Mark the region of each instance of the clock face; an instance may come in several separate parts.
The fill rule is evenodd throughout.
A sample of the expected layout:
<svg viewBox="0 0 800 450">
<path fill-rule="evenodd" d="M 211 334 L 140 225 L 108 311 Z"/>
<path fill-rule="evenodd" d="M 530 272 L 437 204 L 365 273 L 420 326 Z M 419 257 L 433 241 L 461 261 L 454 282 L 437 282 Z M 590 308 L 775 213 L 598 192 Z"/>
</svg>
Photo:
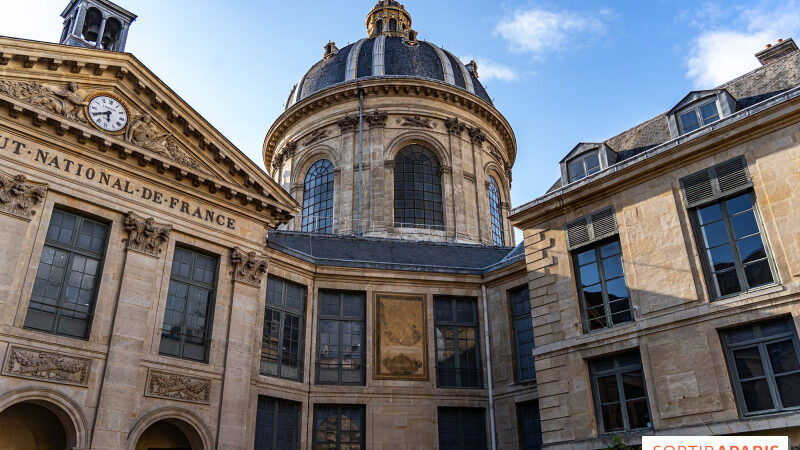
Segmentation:
<svg viewBox="0 0 800 450">
<path fill-rule="evenodd" d="M 90 119 L 95 125 L 101 129 L 112 132 L 116 132 L 122 130 L 126 125 L 128 121 L 128 115 L 124 106 L 117 100 L 111 97 L 104 95 L 98 95 L 90 101 L 87 108 Z"/>
</svg>

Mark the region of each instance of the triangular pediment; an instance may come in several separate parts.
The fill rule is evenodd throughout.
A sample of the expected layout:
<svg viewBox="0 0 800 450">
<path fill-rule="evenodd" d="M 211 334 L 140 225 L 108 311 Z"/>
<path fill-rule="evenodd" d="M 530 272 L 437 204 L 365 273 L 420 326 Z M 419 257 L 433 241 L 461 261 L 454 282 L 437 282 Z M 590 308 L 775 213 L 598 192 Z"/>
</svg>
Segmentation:
<svg viewBox="0 0 800 450">
<path fill-rule="evenodd" d="M 279 211 L 281 215 L 290 215 L 298 209 L 295 200 L 262 170 L 250 160 L 135 58 L 129 54 L 20 40 L 0 37 L 0 103 L 5 103 L 13 113 L 20 112 L 33 117 L 34 122 L 51 125 L 58 134 L 75 133 L 80 141 L 98 141 L 102 147 L 124 153 L 138 159 L 142 165 L 156 164 L 160 172 L 174 171 L 178 178 L 189 177 L 195 186 L 205 184 L 214 191 L 221 189 L 230 197 L 240 197 L 243 203 L 256 201 L 259 207 Z M 101 113 L 99 122 L 91 120 L 90 104 L 96 97 L 98 102 L 107 99 L 124 110 L 125 114 L 115 114 L 115 123 L 105 130 Z"/>
</svg>

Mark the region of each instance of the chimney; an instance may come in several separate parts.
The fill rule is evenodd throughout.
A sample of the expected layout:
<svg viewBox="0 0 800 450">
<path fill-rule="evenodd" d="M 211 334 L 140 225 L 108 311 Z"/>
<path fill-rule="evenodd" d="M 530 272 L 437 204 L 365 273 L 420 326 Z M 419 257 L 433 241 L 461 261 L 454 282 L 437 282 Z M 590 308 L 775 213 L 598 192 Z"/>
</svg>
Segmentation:
<svg viewBox="0 0 800 450">
<path fill-rule="evenodd" d="M 755 55 L 758 60 L 764 65 L 765 65 L 781 57 L 798 50 L 798 47 L 795 43 L 792 38 L 787 39 L 779 39 L 775 45 L 767 44 L 765 49 L 759 52 Z"/>
</svg>

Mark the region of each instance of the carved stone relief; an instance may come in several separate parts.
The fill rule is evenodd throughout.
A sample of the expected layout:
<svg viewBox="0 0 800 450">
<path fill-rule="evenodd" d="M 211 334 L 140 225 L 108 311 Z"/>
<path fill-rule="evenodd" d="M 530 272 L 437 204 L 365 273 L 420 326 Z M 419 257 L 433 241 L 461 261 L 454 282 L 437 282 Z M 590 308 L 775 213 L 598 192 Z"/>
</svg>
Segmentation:
<svg viewBox="0 0 800 450">
<path fill-rule="evenodd" d="M 458 118 L 446 118 L 445 121 L 445 126 L 447 129 L 449 134 L 457 135 L 460 136 L 466 128 L 466 126 L 464 123 L 460 122 Z"/>
<path fill-rule="evenodd" d="M 197 160 L 180 147 L 176 140 L 172 137 L 171 133 L 162 131 L 155 125 L 150 115 L 145 112 L 134 117 L 125 133 L 124 137 L 126 141 L 134 145 L 154 152 L 164 156 L 169 159 L 195 169 L 200 169 L 201 167 Z"/>
<path fill-rule="evenodd" d="M 129 232 L 129 236 L 126 240 L 126 244 L 128 249 L 141 252 L 158 258 L 161 249 L 161 245 L 167 242 L 169 238 L 171 230 L 171 226 L 155 223 L 153 217 L 144 219 L 132 212 L 128 212 L 123 223 L 125 229 Z"/>
<path fill-rule="evenodd" d="M 353 117 L 346 115 L 342 119 L 337 120 L 337 125 L 340 127 L 341 133 L 352 132 L 357 128 L 359 121 L 358 117 Z"/>
<path fill-rule="evenodd" d="M 44 186 L 27 183 L 27 178 L 23 175 L 17 175 L 13 176 L 0 172 L 0 211 L 22 218 L 28 219 L 35 214 L 33 207 L 37 204 L 42 202 L 45 197 L 46 189 Z"/>
<path fill-rule="evenodd" d="M 484 143 L 486 139 L 486 135 L 481 129 L 477 127 L 472 127 L 474 128 L 469 128 L 468 133 L 472 142 L 476 145 L 480 146 Z"/>
<path fill-rule="evenodd" d="M 91 363 L 89 359 L 68 356 L 52 352 L 11 346 L 9 350 L 3 372 L 6 375 L 35 379 L 60 383 L 87 386 Z"/>
<path fill-rule="evenodd" d="M 320 129 L 311 132 L 310 135 L 301 143 L 305 146 L 308 146 L 325 138 L 329 136 L 330 130 L 326 129 Z"/>
<path fill-rule="evenodd" d="M 423 128 L 427 128 L 431 129 L 436 127 L 436 124 L 432 122 L 432 120 L 428 118 L 423 118 L 418 115 L 412 116 L 403 116 L 402 119 L 397 119 L 397 123 L 403 126 L 410 127 Z"/>
<path fill-rule="evenodd" d="M 293 141 L 288 141 L 284 147 L 276 153 L 273 158 L 272 165 L 273 168 L 276 169 L 283 165 L 284 160 L 289 157 L 293 156 L 297 144 Z"/>
<path fill-rule="evenodd" d="M 87 103 L 79 93 L 80 88 L 74 81 L 68 84 L 66 89 L 46 86 L 36 82 L 0 80 L 0 93 L 14 97 L 35 107 L 46 110 L 71 120 L 87 123 L 82 110 Z"/>
<path fill-rule="evenodd" d="M 416 295 L 402 295 L 376 294 L 376 359 L 375 378 L 410 379 L 427 379 L 427 367 L 425 329 L 425 307 L 424 296 Z"/>
<path fill-rule="evenodd" d="M 376 109 L 371 113 L 365 116 L 366 121 L 369 125 L 370 128 L 376 128 L 385 127 L 388 116 L 387 112 L 381 112 Z"/>
<path fill-rule="evenodd" d="M 145 395 L 155 397 L 165 398 L 174 400 L 209 404 L 211 381 L 212 380 L 150 370 L 148 373 Z"/>
<path fill-rule="evenodd" d="M 246 253 L 242 251 L 239 247 L 235 247 L 231 253 L 231 263 L 233 267 L 233 280 L 254 286 L 259 287 L 263 278 L 267 271 L 268 258 L 259 255 L 253 251 Z"/>
</svg>

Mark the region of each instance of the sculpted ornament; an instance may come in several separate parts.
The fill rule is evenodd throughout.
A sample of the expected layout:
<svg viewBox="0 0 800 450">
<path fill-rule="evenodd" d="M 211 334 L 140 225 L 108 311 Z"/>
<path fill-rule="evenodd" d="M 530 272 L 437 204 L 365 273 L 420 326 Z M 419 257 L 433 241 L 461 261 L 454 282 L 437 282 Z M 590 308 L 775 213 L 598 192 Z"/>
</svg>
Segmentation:
<svg viewBox="0 0 800 450">
<path fill-rule="evenodd" d="M 87 103 L 79 93 L 80 89 L 76 82 L 70 82 L 66 89 L 56 88 L 50 88 L 36 82 L 0 80 L 0 93 L 14 97 L 38 108 L 47 110 L 63 117 L 83 123 L 87 122 L 81 113 L 82 109 Z"/>
<path fill-rule="evenodd" d="M 8 354 L 7 363 L 3 372 L 8 375 L 78 385 L 87 385 L 91 360 L 67 356 L 56 353 L 23 348 L 12 346 Z"/>
<path fill-rule="evenodd" d="M 170 226 L 155 223 L 153 217 L 144 219 L 132 212 L 128 212 L 123 223 L 125 229 L 129 232 L 129 236 L 126 240 L 127 248 L 132 250 L 141 252 L 152 256 L 157 257 L 161 251 L 161 245 L 168 241 L 171 230 Z"/>
<path fill-rule="evenodd" d="M 323 139 L 327 137 L 330 131 L 327 129 L 322 129 L 318 130 L 312 131 L 310 135 L 303 141 L 303 145 L 307 146 Z"/>
<path fill-rule="evenodd" d="M 46 191 L 46 187 L 26 183 L 26 177 L 23 175 L 10 176 L 0 172 L 0 210 L 15 216 L 28 219 L 35 214 L 33 206 L 43 201 Z"/>
<path fill-rule="evenodd" d="M 181 149 L 176 141 L 169 132 L 163 132 L 157 128 L 149 114 L 144 113 L 136 116 L 132 121 L 126 132 L 124 137 L 126 141 L 134 145 L 154 152 L 164 156 L 169 159 L 179 163 L 197 169 L 201 168 L 199 163 L 182 149 Z"/>
<path fill-rule="evenodd" d="M 468 133 L 472 142 L 480 147 L 486 139 L 486 136 L 482 130 L 479 127 L 469 128 Z"/>
<path fill-rule="evenodd" d="M 465 129 L 466 129 L 466 125 L 464 123 L 460 122 L 458 118 L 446 118 L 445 121 L 445 126 L 447 129 L 449 134 L 452 134 L 460 136 Z"/>
<path fill-rule="evenodd" d="M 283 163 L 286 158 L 293 156 L 296 148 L 296 142 L 292 141 L 288 141 L 282 149 L 278 151 L 273 159 L 272 165 L 274 169 L 279 168 Z"/>
<path fill-rule="evenodd" d="M 423 118 L 418 115 L 412 116 L 405 116 L 401 119 L 397 119 L 397 123 L 403 126 L 411 127 L 424 128 L 435 128 L 435 124 L 428 118 Z"/>
<path fill-rule="evenodd" d="M 145 394 L 151 396 L 183 401 L 203 403 L 209 403 L 211 380 L 180 375 L 154 371 L 150 371 Z"/>
<path fill-rule="evenodd" d="M 376 109 L 372 113 L 367 115 L 365 118 L 371 129 L 372 128 L 385 127 L 388 116 L 386 112 L 381 112 Z"/>
<path fill-rule="evenodd" d="M 353 117 L 346 115 L 342 119 L 337 120 L 337 125 L 340 127 L 341 133 L 350 132 L 355 130 L 358 125 L 359 121 L 357 117 Z"/>
<path fill-rule="evenodd" d="M 262 278 L 267 271 L 268 258 L 259 256 L 256 252 L 252 251 L 245 254 L 239 247 L 235 247 L 231 253 L 231 263 L 233 267 L 233 280 L 257 287 L 260 286 Z"/>
</svg>

